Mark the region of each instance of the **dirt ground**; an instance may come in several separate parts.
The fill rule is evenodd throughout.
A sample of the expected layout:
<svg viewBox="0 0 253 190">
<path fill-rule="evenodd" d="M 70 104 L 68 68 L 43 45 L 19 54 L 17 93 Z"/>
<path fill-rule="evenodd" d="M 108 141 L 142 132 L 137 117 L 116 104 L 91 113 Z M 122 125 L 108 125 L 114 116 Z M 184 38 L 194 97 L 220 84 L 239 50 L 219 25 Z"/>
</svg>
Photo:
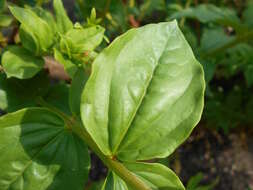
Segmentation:
<svg viewBox="0 0 253 190">
<path fill-rule="evenodd" d="M 175 152 L 178 156 L 179 163 L 172 165 L 172 169 L 174 166 L 174 170 L 178 170 L 180 176 L 185 185 L 189 178 L 199 172 L 204 174 L 203 184 L 209 184 L 218 178 L 219 181 L 214 190 L 249 190 L 253 189 L 253 130 L 249 128 L 238 129 L 225 136 L 222 132 L 218 133 L 217 131 L 204 128 L 198 127 L 187 141 Z"/>
</svg>

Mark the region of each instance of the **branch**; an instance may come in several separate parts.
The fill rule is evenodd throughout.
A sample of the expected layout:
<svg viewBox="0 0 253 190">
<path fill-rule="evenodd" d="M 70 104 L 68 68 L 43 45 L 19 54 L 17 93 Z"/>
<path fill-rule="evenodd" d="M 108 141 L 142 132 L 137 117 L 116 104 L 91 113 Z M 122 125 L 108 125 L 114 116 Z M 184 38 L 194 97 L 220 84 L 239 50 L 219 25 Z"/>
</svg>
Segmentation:
<svg viewBox="0 0 253 190">
<path fill-rule="evenodd" d="M 152 190 L 136 176 L 123 165 L 123 164 L 109 156 L 103 154 L 99 147 L 97 145 L 89 134 L 81 123 L 76 120 L 72 120 L 73 124 L 71 127 L 74 133 L 76 133 L 82 140 L 86 142 L 86 143 L 96 154 L 103 162 L 108 168 L 114 172 L 120 177 L 129 185 L 135 190 Z"/>
</svg>

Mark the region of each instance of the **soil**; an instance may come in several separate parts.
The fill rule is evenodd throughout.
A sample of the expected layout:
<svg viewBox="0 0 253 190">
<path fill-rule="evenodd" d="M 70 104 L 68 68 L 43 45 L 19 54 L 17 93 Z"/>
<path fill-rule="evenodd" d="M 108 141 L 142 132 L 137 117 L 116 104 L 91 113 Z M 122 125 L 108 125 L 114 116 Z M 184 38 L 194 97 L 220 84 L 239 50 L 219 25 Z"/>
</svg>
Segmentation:
<svg viewBox="0 0 253 190">
<path fill-rule="evenodd" d="M 176 172 L 176 168 L 180 168 L 178 173 L 185 185 L 190 177 L 201 171 L 204 175 L 203 184 L 209 184 L 218 179 L 218 183 L 214 189 L 217 190 L 248 190 L 253 189 L 253 140 L 252 138 L 253 134 L 251 129 L 242 128 L 225 135 L 221 132 L 217 132 L 217 131 L 199 127 L 198 129 L 194 131 L 190 138 L 175 152 L 178 156 L 180 167 L 178 167 L 178 163 L 171 166 Z"/>
</svg>

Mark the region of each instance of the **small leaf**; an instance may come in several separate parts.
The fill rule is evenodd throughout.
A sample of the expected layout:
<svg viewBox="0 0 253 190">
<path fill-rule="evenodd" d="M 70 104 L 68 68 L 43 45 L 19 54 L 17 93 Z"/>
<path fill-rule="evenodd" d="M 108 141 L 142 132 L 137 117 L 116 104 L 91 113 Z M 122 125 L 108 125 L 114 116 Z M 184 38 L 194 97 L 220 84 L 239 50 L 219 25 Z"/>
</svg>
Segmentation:
<svg viewBox="0 0 253 190">
<path fill-rule="evenodd" d="M 55 34 L 57 30 L 56 28 L 57 28 L 55 20 L 52 14 L 48 11 L 47 11 L 40 7 L 36 7 L 32 9 L 36 14 L 46 22 L 47 22 L 47 23 L 50 27 L 54 34 Z"/>
<path fill-rule="evenodd" d="M 42 19 L 38 16 L 31 10 L 27 8 L 26 9 L 18 7 L 9 7 L 11 12 L 18 21 L 23 25 L 24 25 L 25 29 L 29 31 L 36 39 L 39 45 L 39 50 L 40 54 L 47 51 L 50 48 L 53 43 L 54 37 L 54 33 L 48 24 Z"/>
<path fill-rule="evenodd" d="M 77 115 L 78 116 L 80 115 L 80 111 L 81 95 L 84 88 L 86 82 L 88 78 L 88 76 L 85 72 L 83 68 L 79 68 L 75 74 L 72 80 L 71 86 L 70 87 L 69 102 L 70 108 L 73 114 Z"/>
<path fill-rule="evenodd" d="M 21 24 L 19 30 L 19 36 L 22 44 L 24 48 L 25 48 L 36 55 L 39 55 L 40 53 L 40 45 L 37 39 L 33 34 L 25 25 Z"/>
<path fill-rule="evenodd" d="M 61 39 L 60 43 L 61 51 L 70 56 L 72 55 L 70 54 L 81 54 L 85 52 L 86 51 L 91 51 L 95 49 L 102 41 L 104 36 L 104 28 L 103 28 L 99 26 L 91 26 L 93 27 L 85 28 L 75 28 L 68 31 Z"/>
<path fill-rule="evenodd" d="M 109 172 L 108 176 L 107 177 L 103 186 L 102 190 L 129 190 L 125 182 L 113 172 Z"/>
<path fill-rule="evenodd" d="M 173 171 L 166 167 L 160 164 L 154 163 L 144 163 L 139 162 L 135 163 L 123 163 L 129 171 L 130 171 L 138 178 L 149 187 L 153 190 L 185 190 L 184 186 L 183 185 L 180 180 Z M 107 177 L 106 179 L 102 190 L 133 190 L 133 189 L 114 173 L 110 172 Z"/>
<path fill-rule="evenodd" d="M 0 27 L 8 27 L 11 23 L 13 20 L 13 18 L 12 17 L 8 15 L 0 14 Z"/>
<path fill-rule="evenodd" d="M 197 173 L 195 176 L 191 177 L 187 184 L 187 190 L 194 190 L 196 189 L 203 178 L 203 174 L 200 172 L 201 173 Z"/>
<path fill-rule="evenodd" d="M 71 78 L 73 78 L 78 68 L 77 67 L 73 62 L 63 55 L 62 56 L 61 52 L 56 49 L 54 49 L 54 56 L 55 60 L 56 60 L 64 66 L 64 69 L 68 74 Z"/>
<path fill-rule="evenodd" d="M 11 46 L 13 47 L 9 47 L 7 51 L 3 53 L 2 60 L 2 64 L 5 71 L 8 77 L 15 77 L 21 79 L 25 79 L 33 77 L 36 74 L 42 69 L 44 65 L 44 61 L 43 58 L 33 56 L 30 52 L 25 49 L 21 47 L 15 46 Z"/>
<path fill-rule="evenodd" d="M 176 22 L 168 22 L 166 23 L 152 24 L 136 29 L 132 29 L 112 42 L 109 47 L 103 50 L 93 62 L 92 74 L 87 82 L 83 92 L 81 106 L 81 116 L 85 127 L 103 152 L 107 155 L 116 155 L 118 159 L 127 161 L 144 160 L 151 159 L 155 157 L 165 157 L 172 153 L 189 135 L 200 119 L 203 107 L 204 91 L 205 86 L 203 70 L 201 66 L 194 56 L 190 47 L 178 27 Z"/>
<path fill-rule="evenodd" d="M 139 162 L 135 163 L 124 163 L 127 169 L 128 169 L 147 184 L 151 189 L 156 190 L 185 190 L 184 186 L 183 185 L 180 180 L 174 172 L 165 166 L 160 164 L 154 163 L 146 163 Z"/>
<path fill-rule="evenodd" d="M 40 108 L 32 108 L 28 109 L 24 109 L 14 113 L 8 114 L 0 118 L 0 171 L 0 184 L 1 190 L 18 189 L 32 190 L 36 189 L 45 190 L 54 190 L 58 189 L 67 190 L 72 189 L 79 190 L 83 190 L 84 184 L 88 178 L 89 162 L 90 162 L 89 157 L 88 150 L 84 142 L 69 130 L 66 130 L 65 126 L 67 125 L 62 118 L 46 109 Z"/>
<path fill-rule="evenodd" d="M 55 13 L 56 17 L 56 21 L 57 27 L 59 32 L 63 34 L 67 32 L 69 30 L 73 28 L 73 24 L 67 15 L 65 10 L 64 8 L 61 0 L 54 0 L 53 3 Z"/>
</svg>

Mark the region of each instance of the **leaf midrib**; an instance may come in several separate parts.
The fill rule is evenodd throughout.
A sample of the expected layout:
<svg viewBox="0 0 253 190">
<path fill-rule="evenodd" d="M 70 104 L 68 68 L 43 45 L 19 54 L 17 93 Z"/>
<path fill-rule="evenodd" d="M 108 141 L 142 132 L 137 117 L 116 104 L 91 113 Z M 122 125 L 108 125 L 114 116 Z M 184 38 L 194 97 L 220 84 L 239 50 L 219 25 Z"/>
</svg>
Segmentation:
<svg viewBox="0 0 253 190">
<path fill-rule="evenodd" d="M 131 126 L 138 111 L 143 103 L 143 101 L 145 98 L 147 94 L 149 88 L 151 84 L 154 77 L 154 74 L 156 70 L 157 69 L 160 62 L 161 57 L 164 55 L 166 48 L 168 45 L 170 37 L 167 40 L 167 41 L 164 46 L 163 50 L 159 58 L 156 63 L 157 63 L 154 68 L 152 74 L 151 74 L 146 87 L 138 104 L 132 116 L 127 125 L 127 128 L 123 132 L 120 139 L 116 145 L 114 149 L 112 152 L 114 155 L 117 154 L 118 148 L 119 148 L 121 144 L 124 140 L 128 131 Z M 170 31 L 173 32 L 175 31 Z"/>
</svg>

